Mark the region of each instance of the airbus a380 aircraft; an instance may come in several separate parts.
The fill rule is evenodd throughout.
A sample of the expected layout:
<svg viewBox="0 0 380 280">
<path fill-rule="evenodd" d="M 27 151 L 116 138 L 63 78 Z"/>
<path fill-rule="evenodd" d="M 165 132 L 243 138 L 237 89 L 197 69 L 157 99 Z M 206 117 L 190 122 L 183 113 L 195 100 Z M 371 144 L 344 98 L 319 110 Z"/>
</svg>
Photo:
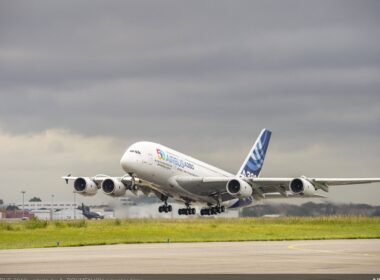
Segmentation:
<svg viewBox="0 0 380 280">
<path fill-rule="evenodd" d="M 67 182 L 74 179 L 74 188 L 76 192 L 86 196 L 95 195 L 100 188 L 108 195 L 115 197 L 124 196 L 128 190 L 135 193 L 140 190 L 146 195 L 153 193 L 162 200 L 164 204 L 158 208 L 159 212 L 171 212 L 173 207 L 167 203 L 169 198 L 184 203 L 185 207 L 178 210 L 179 215 L 193 215 L 197 212 L 191 205 L 198 204 L 205 206 L 200 210 L 200 215 L 212 215 L 224 212 L 226 208 L 235 208 L 248 206 L 259 200 L 267 198 L 292 197 L 325 197 L 317 194 L 317 190 L 328 192 L 330 186 L 373 183 L 371 182 L 380 182 L 380 178 L 309 178 L 302 176 L 298 178 L 259 178 L 271 136 L 271 131 L 263 129 L 236 176 L 230 173 L 156 143 L 148 142 L 137 142 L 129 147 L 121 159 L 120 163 L 126 175 L 119 177 L 111 177 L 104 175 L 97 175 L 93 177 L 74 177 L 70 175 L 63 177 Z"/>
</svg>

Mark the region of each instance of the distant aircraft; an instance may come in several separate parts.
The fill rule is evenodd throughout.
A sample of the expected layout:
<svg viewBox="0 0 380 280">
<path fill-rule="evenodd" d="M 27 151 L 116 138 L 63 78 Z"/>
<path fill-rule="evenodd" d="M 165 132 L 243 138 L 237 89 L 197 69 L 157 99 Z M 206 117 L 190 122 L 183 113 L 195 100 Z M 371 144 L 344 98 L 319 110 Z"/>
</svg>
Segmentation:
<svg viewBox="0 0 380 280">
<path fill-rule="evenodd" d="M 328 192 L 330 186 L 361 184 L 380 182 L 380 178 L 311 178 L 303 176 L 296 178 L 259 178 L 272 133 L 268 129 L 263 129 L 236 175 L 230 173 L 159 144 L 150 142 L 138 142 L 130 146 L 121 158 L 120 164 L 126 174 L 120 177 L 110 177 L 106 175 L 97 175 L 93 177 L 73 177 L 69 175 L 62 177 L 67 182 L 74 179 L 74 188 L 76 192 L 86 196 L 95 195 L 100 188 L 108 195 L 115 197 L 124 196 L 128 190 L 136 194 L 138 190 L 147 195 L 153 193 L 164 202 L 158 209 L 159 212 L 171 212 L 173 207 L 167 203 L 169 198 L 185 203 L 185 207 L 178 210 L 178 215 L 195 215 L 196 209 L 192 207 L 195 203 L 204 207 L 200 210 L 200 215 L 212 215 L 224 212 L 226 208 L 232 208 L 247 207 L 260 200 L 267 198 L 292 198 L 303 197 L 316 198 L 325 197 L 318 194 L 317 190 Z"/>
<path fill-rule="evenodd" d="M 94 212 L 90 212 L 90 208 L 87 206 L 85 206 L 82 202 L 82 206 L 77 208 L 79 208 L 79 210 L 82 210 L 83 217 L 84 215 L 86 218 L 91 220 L 92 219 L 103 219 L 104 217 L 104 216 L 99 214 L 99 213 Z"/>
</svg>

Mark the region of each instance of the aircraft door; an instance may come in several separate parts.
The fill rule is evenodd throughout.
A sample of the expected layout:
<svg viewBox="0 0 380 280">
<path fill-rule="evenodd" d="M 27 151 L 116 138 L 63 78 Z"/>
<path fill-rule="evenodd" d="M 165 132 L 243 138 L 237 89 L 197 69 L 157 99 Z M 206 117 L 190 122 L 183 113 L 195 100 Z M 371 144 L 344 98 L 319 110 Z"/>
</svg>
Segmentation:
<svg viewBox="0 0 380 280">
<path fill-rule="evenodd" d="M 148 165 L 152 166 L 154 161 L 153 156 L 153 154 L 152 153 L 148 153 Z"/>
<path fill-rule="evenodd" d="M 148 164 L 150 171 L 151 175 L 154 176 L 155 176 L 154 160 L 153 154 L 152 153 L 148 153 Z"/>
</svg>

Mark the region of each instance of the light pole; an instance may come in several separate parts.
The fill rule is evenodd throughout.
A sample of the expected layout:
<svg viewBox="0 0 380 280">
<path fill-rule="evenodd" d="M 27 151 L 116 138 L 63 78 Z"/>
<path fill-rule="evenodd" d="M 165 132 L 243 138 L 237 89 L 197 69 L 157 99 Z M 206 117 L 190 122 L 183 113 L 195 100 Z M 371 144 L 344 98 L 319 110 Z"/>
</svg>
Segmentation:
<svg viewBox="0 0 380 280">
<path fill-rule="evenodd" d="M 53 209 L 54 210 L 53 206 L 54 198 L 54 194 L 52 194 L 51 197 L 51 220 L 53 220 L 54 213 Z"/>
<path fill-rule="evenodd" d="M 73 208 L 74 212 L 73 210 L 74 214 L 73 212 L 74 216 L 74 220 L 76 220 L 76 191 L 75 190 L 73 191 L 74 203 Z"/>
<path fill-rule="evenodd" d="M 22 195 L 22 218 L 23 220 L 25 215 L 23 214 L 25 213 L 24 208 L 24 196 L 26 192 L 27 191 L 21 191 Z"/>
</svg>

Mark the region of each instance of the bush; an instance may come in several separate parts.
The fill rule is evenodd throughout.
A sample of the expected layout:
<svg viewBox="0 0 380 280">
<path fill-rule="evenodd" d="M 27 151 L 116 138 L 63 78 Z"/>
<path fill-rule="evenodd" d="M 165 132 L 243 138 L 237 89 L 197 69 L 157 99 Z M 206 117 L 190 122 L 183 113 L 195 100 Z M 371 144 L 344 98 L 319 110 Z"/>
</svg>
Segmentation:
<svg viewBox="0 0 380 280">
<path fill-rule="evenodd" d="M 25 222 L 25 228 L 30 229 L 46 228 L 48 224 L 48 222 L 43 220 L 39 220 L 38 218 L 34 217 L 33 218 Z"/>
<path fill-rule="evenodd" d="M 67 222 L 67 226 L 70 227 L 78 228 L 82 228 L 87 226 L 86 220 L 81 219 L 83 220 L 79 220 L 71 221 Z"/>
<path fill-rule="evenodd" d="M 1 222 L 0 225 L 0 230 L 5 230 L 9 231 L 14 230 L 14 229 L 10 223 L 5 222 Z"/>
<path fill-rule="evenodd" d="M 59 228 L 63 228 L 67 226 L 66 225 L 64 222 L 60 221 L 55 221 L 54 223 L 55 227 Z"/>
</svg>

